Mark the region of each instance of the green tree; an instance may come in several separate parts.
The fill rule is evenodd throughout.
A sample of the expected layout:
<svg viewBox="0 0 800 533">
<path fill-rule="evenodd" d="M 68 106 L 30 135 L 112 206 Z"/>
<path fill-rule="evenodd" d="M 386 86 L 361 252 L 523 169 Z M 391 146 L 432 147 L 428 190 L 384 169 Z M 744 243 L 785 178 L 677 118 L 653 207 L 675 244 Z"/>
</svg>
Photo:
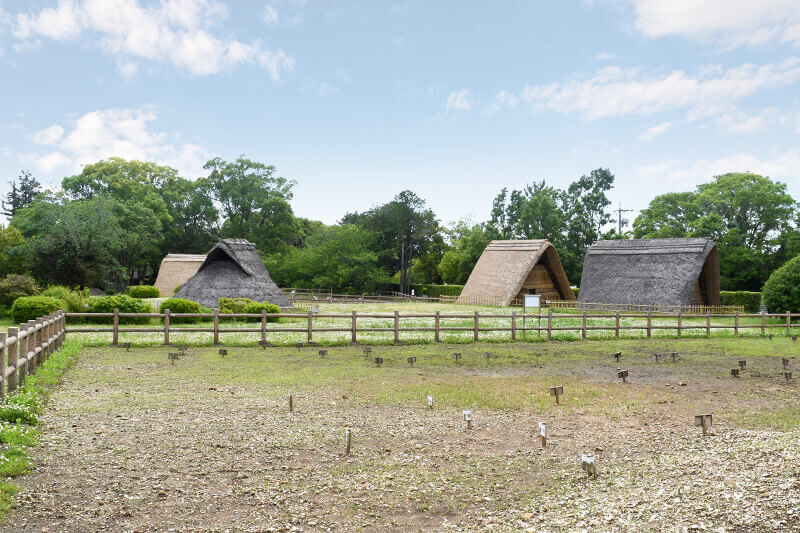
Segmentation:
<svg viewBox="0 0 800 533">
<path fill-rule="evenodd" d="M 22 170 L 18 179 L 10 181 L 11 191 L 6 195 L 6 199 L 2 203 L 2 213 L 7 217 L 12 218 L 16 212 L 32 203 L 37 194 L 41 193 L 41 184 L 34 178 L 29 170 Z"/>
<path fill-rule="evenodd" d="M 10 274 L 21 274 L 26 273 L 24 249 L 24 238 L 18 229 L 10 226 L 5 228 L 0 225 L 0 278 L 6 277 Z"/>
<path fill-rule="evenodd" d="M 438 267 L 442 280 L 449 284 L 465 284 L 478 260 L 491 239 L 487 233 L 480 224 L 470 225 L 465 221 L 460 221 L 448 232 L 451 242 L 451 246 L 443 255 Z"/>
</svg>

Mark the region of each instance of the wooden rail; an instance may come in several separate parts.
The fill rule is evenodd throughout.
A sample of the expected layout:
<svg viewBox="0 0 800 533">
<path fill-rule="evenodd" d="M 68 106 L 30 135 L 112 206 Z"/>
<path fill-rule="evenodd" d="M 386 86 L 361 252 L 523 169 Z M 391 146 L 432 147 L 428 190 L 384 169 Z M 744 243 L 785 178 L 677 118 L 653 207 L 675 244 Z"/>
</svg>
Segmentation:
<svg viewBox="0 0 800 533">
<path fill-rule="evenodd" d="M 349 333 L 350 342 L 357 343 L 360 335 L 366 333 L 393 333 L 394 343 L 400 343 L 403 332 L 429 332 L 433 334 L 429 340 L 440 342 L 442 332 L 472 333 L 472 340 L 479 341 L 481 332 L 508 332 L 512 341 L 529 332 L 546 333 L 547 340 L 551 340 L 554 332 L 576 332 L 585 340 L 592 331 L 613 331 L 617 339 L 623 331 L 644 331 L 648 339 L 656 330 L 675 330 L 679 338 L 688 330 L 705 330 L 706 335 L 711 335 L 712 330 L 731 330 L 735 336 L 745 329 L 759 329 L 763 335 L 768 329 L 781 329 L 789 337 L 793 328 L 800 328 L 800 324 L 792 324 L 792 318 L 800 318 L 800 314 L 744 314 L 684 313 L 680 310 L 677 314 L 607 313 L 555 314 L 551 310 L 545 315 L 521 315 L 515 310 L 510 313 L 442 313 L 438 311 L 426 313 L 401 313 L 397 311 L 385 313 L 300 313 L 223 314 L 217 313 L 170 313 L 169 309 L 162 313 L 122 313 L 116 310 L 112 313 L 66 313 L 66 318 L 111 319 L 111 327 L 66 327 L 66 333 L 94 332 L 112 333 L 112 345 L 118 345 L 120 333 L 157 333 L 163 335 L 165 345 L 170 344 L 170 334 L 182 332 L 212 333 L 214 345 L 220 344 L 220 333 L 260 333 L 260 340 L 266 344 L 268 334 L 301 333 L 308 344 L 314 343 L 314 333 L 330 332 Z M 157 318 L 163 320 L 161 325 L 120 327 L 120 318 Z M 221 327 L 220 322 L 227 319 L 246 319 L 261 323 L 256 327 Z M 179 318 L 198 318 L 210 321 L 211 325 L 173 326 L 171 321 Z M 392 325 L 365 325 L 360 319 L 384 319 Z M 426 325 L 401 325 L 407 319 L 425 319 Z M 273 317 L 294 323 L 290 326 L 268 322 Z M 488 319 L 499 319 L 508 324 L 490 325 L 480 321 Z M 588 321 L 602 318 L 613 323 L 597 325 Z M 338 323 L 333 323 L 314 324 L 321 319 L 338 319 Z M 712 323 L 712 320 L 729 319 L 731 324 Z M 742 323 L 741 318 L 759 318 L 751 323 Z M 620 324 L 623 318 L 638 321 L 631 324 Z M 767 319 L 781 318 L 781 323 L 767 323 Z M 563 325 L 569 319 L 580 323 Z M 674 318 L 674 323 L 663 323 Z M 455 320 L 460 324 L 448 323 Z M 554 320 L 562 321 L 560 326 Z"/>
<path fill-rule="evenodd" d="M 597 303 L 581 302 L 573 300 L 561 301 L 548 300 L 545 305 L 554 309 L 571 309 L 589 311 L 624 311 L 645 313 L 649 312 L 654 313 L 676 313 L 680 311 L 686 313 L 705 313 L 710 311 L 713 314 L 731 314 L 744 311 L 744 306 L 724 306 L 688 305 L 644 304 L 608 303 Z"/>
<path fill-rule="evenodd" d="M 397 292 L 391 292 L 376 294 L 344 294 L 320 291 L 309 289 L 286 288 L 282 290 L 287 297 L 293 301 L 317 301 L 334 302 L 357 303 L 391 302 L 406 301 L 421 301 L 432 302 L 439 301 L 439 298 L 424 296 L 410 295 Z"/>
<path fill-rule="evenodd" d="M 0 373 L 0 399 L 8 393 L 15 391 L 22 383 L 27 374 L 35 374 L 36 368 L 61 346 L 65 337 L 66 329 L 66 313 L 62 310 L 21 324 L 17 327 L 9 327 L 7 333 L 0 332 L 0 359 L 3 363 L 4 371 Z"/>
</svg>

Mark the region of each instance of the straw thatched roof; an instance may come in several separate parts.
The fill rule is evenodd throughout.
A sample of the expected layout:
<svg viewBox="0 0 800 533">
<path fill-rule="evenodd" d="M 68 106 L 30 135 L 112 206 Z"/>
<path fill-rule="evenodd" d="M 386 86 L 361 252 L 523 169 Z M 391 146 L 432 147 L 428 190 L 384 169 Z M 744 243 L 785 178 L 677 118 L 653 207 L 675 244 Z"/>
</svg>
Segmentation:
<svg viewBox="0 0 800 533">
<path fill-rule="evenodd" d="M 159 290 L 161 296 L 168 296 L 172 295 L 176 286 L 183 284 L 196 273 L 205 259 L 207 255 L 197 254 L 168 254 L 162 261 L 154 284 Z"/>
<path fill-rule="evenodd" d="M 218 300 L 223 297 L 238 298 L 246 298 L 260 302 L 266 301 L 286 309 L 294 309 L 293 305 L 271 278 L 256 250 L 255 245 L 244 239 L 225 239 L 217 243 L 209 253 L 195 275 L 183 284 L 175 296 L 191 300 L 211 308 L 218 307 Z"/>
<path fill-rule="evenodd" d="M 708 238 L 677 238 L 671 239 L 608 240 L 595 242 L 586 252 L 578 301 L 592 303 L 614 303 L 660 305 L 720 305 L 720 281 L 719 260 L 715 242 Z"/>
<path fill-rule="evenodd" d="M 499 305 L 508 305 L 517 301 L 525 294 L 542 294 L 542 303 L 547 300 L 575 300 L 574 295 L 555 249 L 548 240 L 492 240 L 479 259 L 457 301 L 461 303 L 495 303 Z"/>
</svg>

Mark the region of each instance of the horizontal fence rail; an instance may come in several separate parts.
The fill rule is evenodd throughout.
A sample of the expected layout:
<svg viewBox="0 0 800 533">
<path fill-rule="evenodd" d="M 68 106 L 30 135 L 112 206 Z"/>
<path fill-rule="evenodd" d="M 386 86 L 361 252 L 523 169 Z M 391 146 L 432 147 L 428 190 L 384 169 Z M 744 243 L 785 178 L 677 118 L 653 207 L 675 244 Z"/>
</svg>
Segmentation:
<svg viewBox="0 0 800 533">
<path fill-rule="evenodd" d="M 26 375 L 35 374 L 37 367 L 43 363 L 53 353 L 58 350 L 63 343 L 66 331 L 66 313 L 62 310 L 21 324 L 17 327 L 9 327 L 6 333 L 0 331 L 0 358 L 3 362 L 4 369 L 0 376 L 0 399 L 8 393 L 14 392 L 22 383 Z"/>
<path fill-rule="evenodd" d="M 439 298 L 406 294 L 395 292 L 383 292 L 376 294 L 339 294 L 331 292 L 319 291 L 311 289 L 305 289 L 287 288 L 282 290 L 289 299 L 293 301 L 304 301 L 304 300 L 317 301 L 355 303 L 367 302 L 371 303 L 378 302 L 417 301 L 434 302 L 439 301 Z"/>
<path fill-rule="evenodd" d="M 573 301 L 557 301 L 547 300 L 547 306 L 554 309 L 570 309 L 590 311 L 592 310 L 603 311 L 627 311 L 645 313 L 649 312 L 656 313 L 676 313 L 680 311 L 684 313 L 694 313 L 731 314 L 744 311 L 744 306 L 724 306 L 690 305 L 646 304 L 608 303 L 596 303 Z"/>
<path fill-rule="evenodd" d="M 431 333 L 422 340 L 440 342 L 442 332 L 470 333 L 473 341 L 481 340 L 481 333 L 494 332 L 507 332 L 512 341 L 529 332 L 545 333 L 547 340 L 551 340 L 556 332 L 576 332 L 585 340 L 592 331 L 613 331 L 617 339 L 624 331 L 644 332 L 649 339 L 656 330 L 676 330 L 678 338 L 687 330 L 704 330 L 710 337 L 712 330 L 730 330 L 735 335 L 746 329 L 757 329 L 764 335 L 767 330 L 782 329 L 788 337 L 800 324 L 791 323 L 799 314 L 784 313 L 734 314 L 696 313 L 656 314 L 650 313 L 612 313 L 554 314 L 551 310 L 541 315 L 523 315 L 514 310 L 509 314 L 485 313 L 442 313 L 438 311 L 426 313 L 375 312 L 369 313 L 295 313 L 223 314 L 216 310 L 212 313 L 171 313 L 168 309 L 161 313 L 123 313 L 116 310 L 112 313 L 65 313 L 66 317 L 72 319 L 111 319 L 111 326 L 68 327 L 66 333 L 112 333 L 112 345 L 119 345 L 120 333 L 155 333 L 163 335 L 164 344 L 169 345 L 171 333 L 193 332 L 213 334 L 213 344 L 220 344 L 220 333 L 260 333 L 260 342 L 267 345 L 267 335 L 287 333 L 301 334 L 309 345 L 314 342 L 314 333 L 344 332 L 351 342 L 357 343 L 361 334 L 378 333 L 393 333 L 394 343 L 401 343 L 401 333 L 420 332 Z M 136 325 L 121 327 L 120 320 L 125 318 L 160 319 L 160 325 Z M 231 319 L 243 319 L 261 323 L 256 327 L 223 327 L 221 322 Z M 206 319 L 211 325 L 173 326 L 170 321 L 183 318 Z M 365 319 L 381 319 L 391 325 L 363 324 Z M 403 322 L 412 319 L 423 319 L 426 324 L 409 326 Z M 508 323 L 501 325 L 481 323 L 490 319 Z M 603 325 L 588 323 L 601 318 L 611 323 Z M 557 325 L 558 321 L 575 321 L 579 324 Z M 633 319 L 640 322 L 622 324 L 620 319 Z M 269 319 L 282 319 L 284 322 L 273 322 Z M 728 320 L 732 322 L 723 324 L 719 320 Z M 741 319 L 759 319 L 750 321 Z"/>
</svg>

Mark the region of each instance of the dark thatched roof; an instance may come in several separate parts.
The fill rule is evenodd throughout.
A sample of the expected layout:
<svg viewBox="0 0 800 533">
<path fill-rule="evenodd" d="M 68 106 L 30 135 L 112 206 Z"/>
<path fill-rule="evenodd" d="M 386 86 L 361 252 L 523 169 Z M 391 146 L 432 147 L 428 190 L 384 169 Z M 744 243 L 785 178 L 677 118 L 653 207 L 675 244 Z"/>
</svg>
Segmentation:
<svg viewBox="0 0 800 533">
<path fill-rule="evenodd" d="M 183 284 L 175 295 L 175 297 L 188 299 L 210 308 L 218 308 L 218 300 L 223 297 L 238 298 L 246 298 L 260 302 L 266 301 L 279 306 L 284 309 L 294 309 L 293 305 L 271 278 L 252 243 L 243 239 L 226 239 L 217 243 L 208 254 L 196 274 Z"/>
<path fill-rule="evenodd" d="M 545 266 L 559 299 L 574 300 L 574 295 L 555 249 L 548 240 L 493 240 L 485 249 L 473 270 L 458 300 L 459 303 L 496 303 L 500 305 L 508 305 L 517 299 L 524 285 L 536 266 L 541 263 Z"/>
<path fill-rule="evenodd" d="M 594 243 L 586 252 L 578 301 L 590 303 L 608 303 L 662 305 L 686 305 L 701 303 L 705 305 L 720 305 L 720 279 L 718 254 L 715 242 L 708 238 L 677 238 L 672 239 L 607 240 Z M 699 295 L 702 301 L 695 301 Z"/>
</svg>

